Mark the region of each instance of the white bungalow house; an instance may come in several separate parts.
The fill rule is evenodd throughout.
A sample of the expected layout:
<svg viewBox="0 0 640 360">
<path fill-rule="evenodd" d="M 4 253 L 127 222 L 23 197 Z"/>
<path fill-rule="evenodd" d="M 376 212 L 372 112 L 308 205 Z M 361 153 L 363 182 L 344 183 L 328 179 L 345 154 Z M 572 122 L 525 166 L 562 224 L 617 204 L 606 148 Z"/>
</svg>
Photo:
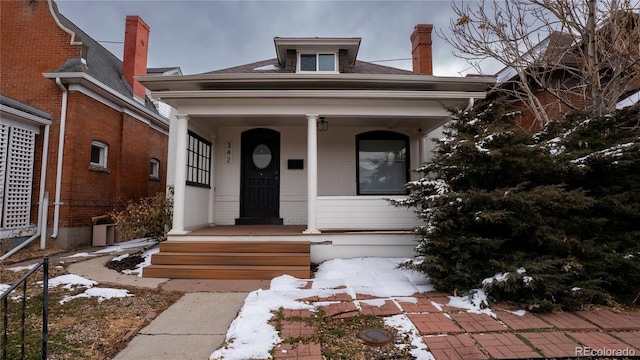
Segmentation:
<svg viewBox="0 0 640 360">
<path fill-rule="evenodd" d="M 177 110 L 170 127 L 170 158 L 168 183 L 174 186 L 173 228 L 143 275 L 152 277 L 239 278 L 243 277 L 268 278 L 284 273 L 302 277 L 309 277 L 309 261 L 317 263 L 327 259 L 367 256 L 404 257 L 413 255 L 416 239 L 412 230 L 419 222 L 411 209 L 392 207 L 387 199 L 406 196 L 404 185 L 416 175 L 411 172 L 426 160 L 429 133 L 451 119 L 446 107 L 464 108 L 475 99 L 485 98 L 485 89 L 495 80 L 487 78 L 438 77 L 431 75 L 431 25 L 418 25 L 411 36 L 414 71 L 407 71 L 356 60 L 361 38 L 274 38 L 277 58 L 236 67 L 195 75 L 137 78 L 157 97 Z"/>
</svg>

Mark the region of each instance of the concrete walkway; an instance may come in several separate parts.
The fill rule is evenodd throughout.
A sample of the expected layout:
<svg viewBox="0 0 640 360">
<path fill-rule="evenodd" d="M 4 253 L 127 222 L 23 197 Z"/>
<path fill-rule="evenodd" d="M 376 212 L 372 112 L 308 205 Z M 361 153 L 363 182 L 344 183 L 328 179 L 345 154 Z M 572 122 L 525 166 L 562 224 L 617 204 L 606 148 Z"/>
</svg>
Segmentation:
<svg viewBox="0 0 640 360">
<path fill-rule="evenodd" d="M 224 343 L 228 328 L 244 304 L 245 299 L 250 291 L 269 288 L 270 281 L 260 280 L 197 280 L 145 278 L 120 273 L 105 266 L 114 256 L 124 252 L 134 252 L 136 248 L 97 257 L 73 258 L 74 263 L 68 265 L 68 271 L 103 284 L 123 285 L 144 288 L 160 288 L 164 290 L 186 292 L 183 297 L 156 317 L 144 328 L 140 330 L 114 360 L 171 360 L 175 359 L 186 360 L 205 360 Z"/>
<path fill-rule="evenodd" d="M 188 293 L 182 298 L 163 312 L 146 327 L 137 334 L 124 350 L 117 355 L 113 360 L 155 360 L 162 359 L 205 360 L 224 342 L 229 325 L 233 320 L 244 303 L 247 293 L 221 293 Z"/>
</svg>

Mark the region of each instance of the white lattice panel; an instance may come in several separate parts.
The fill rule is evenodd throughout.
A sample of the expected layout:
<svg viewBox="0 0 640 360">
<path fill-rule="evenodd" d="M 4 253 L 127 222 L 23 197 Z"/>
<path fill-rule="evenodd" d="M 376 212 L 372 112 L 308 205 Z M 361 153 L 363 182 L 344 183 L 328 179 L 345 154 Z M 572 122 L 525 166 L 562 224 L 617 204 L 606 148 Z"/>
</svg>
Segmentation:
<svg viewBox="0 0 640 360">
<path fill-rule="evenodd" d="M 4 219 L 4 200 L 5 180 L 8 144 L 9 126 L 4 124 L 0 124 L 0 216 L 1 214 L 0 220 Z"/>
<path fill-rule="evenodd" d="M 35 133 L 29 130 L 16 127 L 12 127 L 9 135 L 7 161 L 6 160 L 5 190 L 4 199 L 3 228 L 8 229 L 23 227 L 29 225 L 30 219 L 30 209 L 32 186 L 34 153 L 35 143 Z"/>
</svg>

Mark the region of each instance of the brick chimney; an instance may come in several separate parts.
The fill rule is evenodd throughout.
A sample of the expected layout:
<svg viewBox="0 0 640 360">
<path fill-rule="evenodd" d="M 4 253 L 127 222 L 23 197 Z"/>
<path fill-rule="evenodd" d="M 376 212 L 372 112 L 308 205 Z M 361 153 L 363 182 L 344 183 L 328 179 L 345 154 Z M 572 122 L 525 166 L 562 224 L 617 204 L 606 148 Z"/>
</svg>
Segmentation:
<svg viewBox="0 0 640 360">
<path fill-rule="evenodd" d="M 134 76 L 145 76 L 147 72 L 148 45 L 150 30 L 149 26 L 138 16 L 126 16 L 124 48 L 123 57 L 123 73 L 126 80 L 133 90 L 134 96 L 141 100 L 145 99 L 145 90 L 144 86 L 134 79 Z"/>
<path fill-rule="evenodd" d="M 419 24 L 414 27 L 413 32 L 410 37 L 412 45 L 413 72 L 422 74 L 433 75 L 432 54 L 432 40 L 431 35 L 433 28 L 433 24 Z"/>
</svg>

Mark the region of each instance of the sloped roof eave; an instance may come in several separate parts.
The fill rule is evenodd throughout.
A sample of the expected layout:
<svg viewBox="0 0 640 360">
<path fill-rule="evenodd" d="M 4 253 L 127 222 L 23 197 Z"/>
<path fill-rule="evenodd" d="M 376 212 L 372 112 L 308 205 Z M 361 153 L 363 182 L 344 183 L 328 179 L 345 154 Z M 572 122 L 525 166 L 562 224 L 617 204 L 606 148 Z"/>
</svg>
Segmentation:
<svg viewBox="0 0 640 360">
<path fill-rule="evenodd" d="M 60 78 L 63 83 L 75 84 L 79 84 L 102 95 L 107 97 L 110 100 L 125 106 L 127 108 L 133 110 L 141 116 L 147 119 L 153 124 L 165 130 L 169 130 L 169 120 L 162 116 L 153 112 L 143 105 L 129 98 L 100 82 L 98 80 L 83 72 L 70 72 L 68 73 L 42 73 L 43 77 L 50 79 Z"/>
<path fill-rule="evenodd" d="M 285 73 L 258 73 L 225 74 L 207 74 L 155 77 L 141 77 L 135 78 L 153 92 L 172 91 L 199 91 L 225 85 L 232 84 L 238 89 L 254 90 L 257 86 L 287 89 L 309 88 L 321 84 L 329 86 L 336 86 L 345 85 L 345 89 L 352 85 L 373 89 L 382 87 L 403 90 L 417 90 L 421 89 L 443 91 L 484 91 L 496 82 L 494 77 L 442 77 L 418 74 L 412 75 L 380 74 L 307 74 Z"/>
</svg>

